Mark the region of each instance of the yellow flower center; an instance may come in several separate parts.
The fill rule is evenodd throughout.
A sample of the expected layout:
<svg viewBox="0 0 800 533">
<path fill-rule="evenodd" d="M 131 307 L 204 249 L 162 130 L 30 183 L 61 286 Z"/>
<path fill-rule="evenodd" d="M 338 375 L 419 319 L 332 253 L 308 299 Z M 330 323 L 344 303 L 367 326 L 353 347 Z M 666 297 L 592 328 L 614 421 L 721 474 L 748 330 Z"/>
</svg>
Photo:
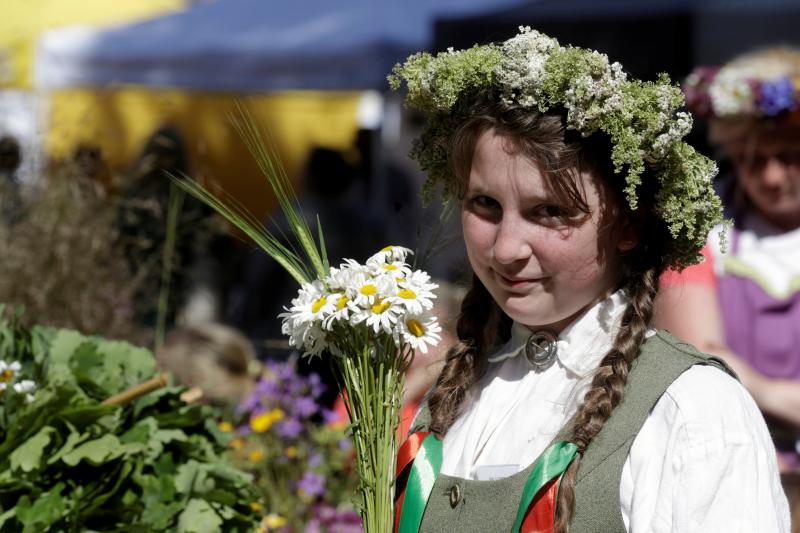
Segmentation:
<svg viewBox="0 0 800 533">
<path fill-rule="evenodd" d="M 349 300 L 346 295 L 341 295 L 338 299 L 336 303 L 336 308 L 339 310 L 343 309 L 346 305 Z"/>
<path fill-rule="evenodd" d="M 362 295 L 369 296 L 375 295 L 377 292 L 377 288 L 372 284 L 366 284 L 361 287 L 360 292 Z"/>
<path fill-rule="evenodd" d="M 390 301 L 385 301 L 380 298 L 377 298 L 375 304 L 371 308 L 372 312 L 376 314 L 380 314 L 387 310 L 391 305 Z"/>
<path fill-rule="evenodd" d="M 421 337 L 424 335 L 425 331 L 424 327 L 418 320 L 414 319 L 409 319 L 411 320 L 406 321 L 406 325 L 409 332 L 416 337 Z"/>
<path fill-rule="evenodd" d="M 327 300 L 327 299 L 324 295 L 313 302 L 312 307 L 312 312 L 315 313 L 319 312 L 320 309 L 326 304 Z"/>
<path fill-rule="evenodd" d="M 396 265 L 392 264 L 385 264 L 387 265 L 383 265 L 383 268 L 388 271 L 392 271 L 397 270 L 398 267 Z"/>
<path fill-rule="evenodd" d="M 13 379 L 14 375 L 14 374 L 13 370 L 9 369 L 7 369 L 0 373 L 0 382 L 7 382 Z"/>
<path fill-rule="evenodd" d="M 298 457 L 297 456 L 297 448 L 293 446 L 286 448 L 285 453 L 287 457 L 292 458 Z"/>
<path fill-rule="evenodd" d="M 252 502 L 249 504 L 251 509 L 255 512 L 260 512 L 263 508 L 263 506 L 258 502 Z"/>
<path fill-rule="evenodd" d="M 380 252 L 387 252 L 393 249 L 394 246 L 393 245 L 389 245 L 380 250 Z"/>
<path fill-rule="evenodd" d="M 243 448 L 245 444 L 243 440 L 240 438 L 235 438 L 231 440 L 230 444 L 231 448 L 238 450 Z"/>
<path fill-rule="evenodd" d="M 415 299 L 417 295 L 416 294 L 415 292 L 409 289 L 403 289 L 398 292 L 398 296 L 404 299 Z"/>
<path fill-rule="evenodd" d="M 271 513 L 262 519 L 262 525 L 266 527 L 268 531 L 271 529 L 276 529 L 282 527 L 287 524 L 287 519 L 279 515 Z"/>
<path fill-rule="evenodd" d="M 275 422 L 284 419 L 284 413 L 280 408 L 276 408 L 268 412 L 262 413 L 252 418 L 250 422 L 250 426 L 253 431 L 257 433 L 263 433 L 269 430 Z"/>
<path fill-rule="evenodd" d="M 254 450 L 249 453 L 248 457 L 250 461 L 255 463 L 261 461 L 263 458 L 263 454 L 262 452 L 258 450 Z"/>
<path fill-rule="evenodd" d="M 218 427 L 222 432 L 227 433 L 231 432 L 233 429 L 233 427 L 231 423 L 226 421 L 223 421 L 218 424 Z"/>
</svg>

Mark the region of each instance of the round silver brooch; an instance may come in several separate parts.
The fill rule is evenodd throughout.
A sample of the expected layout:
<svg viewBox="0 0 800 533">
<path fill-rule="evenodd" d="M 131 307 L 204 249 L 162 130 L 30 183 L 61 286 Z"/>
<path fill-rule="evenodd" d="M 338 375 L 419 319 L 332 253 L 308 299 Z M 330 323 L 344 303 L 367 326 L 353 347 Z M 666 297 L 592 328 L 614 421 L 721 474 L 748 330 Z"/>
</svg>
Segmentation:
<svg viewBox="0 0 800 533">
<path fill-rule="evenodd" d="M 525 355 L 528 361 L 538 370 L 543 370 L 549 367 L 555 359 L 557 351 L 556 337 L 551 333 L 547 331 L 538 331 L 531 334 L 525 345 Z"/>
</svg>

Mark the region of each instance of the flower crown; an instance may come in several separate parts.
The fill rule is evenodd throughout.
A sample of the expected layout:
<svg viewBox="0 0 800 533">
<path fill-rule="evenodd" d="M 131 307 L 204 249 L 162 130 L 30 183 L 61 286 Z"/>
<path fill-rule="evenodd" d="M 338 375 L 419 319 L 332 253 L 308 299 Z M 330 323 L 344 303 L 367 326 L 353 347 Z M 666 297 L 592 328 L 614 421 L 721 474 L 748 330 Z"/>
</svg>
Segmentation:
<svg viewBox="0 0 800 533">
<path fill-rule="evenodd" d="M 750 72 L 735 68 L 697 67 L 687 78 L 684 84 L 687 105 L 693 113 L 708 118 L 721 118 L 742 117 L 765 118 L 784 116 L 797 111 L 800 107 L 800 79 L 787 76 L 777 76 L 766 78 L 757 76 Z"/>
<path fill-rule="evenodd" d="M 629 80 L 619 63 L 610 63 L 607 56 L 596 51 L 560 45 L 556 40 L 527 27 L 521 27 L 519 34 L 500 44 L 477 45 L 467 50 L 448 50 L 435 56 L 422 52 L 410 56 L 405 63 L 396 65 L 388 79 L 395 91 L 404 80 L 408 86 L 407 104 L 426 113 L 428 120 L 426 128 L 414 144 L 410 154 L 428 175 L 422 196 L 428 201 L 440 184 L 448 196 L 455 192 L 455 180 L 447 160 L 449 141 L 456 130 L 469 115 L 469 106 L 480 94 L 496 97 L 507 103 L 544 112 L 557 107 L 565 108 L 567 128 L 578 131 L 585 137 L 600 130 L 611 140 L 611 159 L 616 173 L 625 175 L 625 195 L 631 209 L 637 209 L 637 192 L 646 166 L 660 185 L 656 198 L 655 212 L 665 223 L 672 237 L 664 258 L 665 264 L 679 269 L 700 261 L 699 252 L 713 226 L 722 220 L 721 202 L 712 189 L 712 180 L 717 171 L 715 163 L 681 140 L 692 128 L 691 114 L 676 111 L 684 102 L 680 88 L 671 84 L 665 74 L 655 82 Z"/>
</svg>

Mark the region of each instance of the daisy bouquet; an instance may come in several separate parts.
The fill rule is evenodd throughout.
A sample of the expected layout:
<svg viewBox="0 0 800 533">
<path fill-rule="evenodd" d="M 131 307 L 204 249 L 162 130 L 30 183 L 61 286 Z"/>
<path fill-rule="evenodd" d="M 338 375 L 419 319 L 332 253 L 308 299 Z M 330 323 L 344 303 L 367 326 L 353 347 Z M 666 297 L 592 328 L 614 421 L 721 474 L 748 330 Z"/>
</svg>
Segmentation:
<svg viewBox="0 0 800 533">
<path fill-rule="evenodd" d="M 339 267 L 331 267 L 326 256 L 324 235 L 319 219 L 313 233 L 303 217 L 291 183 L 247 113 L 239 107 L 241 119 L 234 123 L 268 179 L 291 229 L 293 244 L 278 238 L 232 198 L 216 196 L 199 184 L 184 177 L 177 182 L 188 192 L 204 201 L 251 238 L 298 282 L 299 292 L 281 315 L 283 332 L 289 336 L 289 342 L 305 355 L 331 358 L 340 380 L 342 396 L 350 418 L 359 484 L 359 512 L 367 533 L 384 533 L 393 529 L 394 476 L 397 451 L 396 437 L 403 390 L 403 378 L 416 350 L 425 351 L 439 340 L 440 327 L 432 313 L 435 286 L 427 274 L 408 263 L 412 251 L 392 245 L 379 251 L 362 263 L 347 258 Z"/>
</svg>

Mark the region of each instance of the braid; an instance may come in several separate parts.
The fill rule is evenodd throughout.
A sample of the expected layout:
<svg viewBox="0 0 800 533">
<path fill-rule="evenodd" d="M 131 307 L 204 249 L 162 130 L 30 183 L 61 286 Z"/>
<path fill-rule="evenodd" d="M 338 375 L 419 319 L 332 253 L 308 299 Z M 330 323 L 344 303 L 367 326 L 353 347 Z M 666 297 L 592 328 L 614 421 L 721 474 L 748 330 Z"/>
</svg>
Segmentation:
<svg viewBox="0 0 800 533">
<path fill-rule="evenodd" d="M 653 314 L 654 302 L 658 289 L 659 268 L 652 268 L 637 276 L 631 276 L 626 286 L 631 300 L 622 317 L 620 327 L 612 348 L 602 361 L 593 379 L 591 386 L 578 410 L 572 436 L 572 442 L 578 446 L 579 454 L 564 474 L 559 489 L 554 532 L 559 533 L 567 533 L 574 506 L 575 495 L 574 491 L 580 459 L 587 448 L 609 418 L 613 410 L 621 402 L 631 365 L 637 356 Z"/>
<path fill-rule="evenodd" d="M 464 298 L 456 328 L 459 342 L 448 351 L 445 360 L 445 365 L 438 378 L 436 385 L 427 401 L 431 414 L 430 430 L 442 437 L 457 417 L 462 403 L 470 386 L 484 374 L 486 367 L 486 354 L 494 339 L 498 321 L 498 315 L 490 294 L 477 277 L 473 275 L 472 286 Z"/>
</svg>

